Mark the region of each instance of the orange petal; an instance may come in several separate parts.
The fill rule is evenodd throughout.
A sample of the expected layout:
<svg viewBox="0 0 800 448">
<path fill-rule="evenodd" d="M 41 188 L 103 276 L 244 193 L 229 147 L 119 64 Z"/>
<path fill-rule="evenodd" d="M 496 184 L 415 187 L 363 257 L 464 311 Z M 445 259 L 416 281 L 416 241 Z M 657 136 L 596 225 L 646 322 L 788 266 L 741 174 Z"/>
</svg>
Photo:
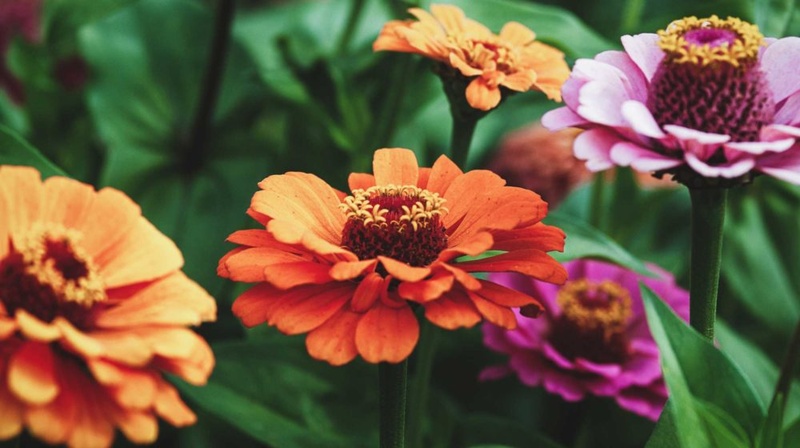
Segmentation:
<svg viewBox="0 0 800 448">
<path fill-rule="evenodd" d="M 148 363 L 153 356 L 153 352 L 143 339 L 127 331 L 113 331 L 94 331 L 91 335 L 93 339 L 99 342 L 103 345 L 106 358 L 131 366 L 142 366 Z"/>
<path fill-rule="evenodd" d="M 311 233 L 321 239 L 331 244 L 338 245 L 341 239 L 341 234 L 345 221 L 345 215 L 337 208 L 340 201 L 334 189 L 318 177 L 311 174 L 292 172 L 286 174 L 270 176 L 260 182 L 259 186 L 262 190 L 254 194 L 250 206 L 255 210 L 276 220 L 285 221 L 298 228 Z"/>
<path fill-rule="evenodd" d="M 114 307 L 98 313 L 95 323 L 97 327 L 110 328 L 133 327 L 143 325 L 198 325 L 204 321 L 214 320 L 216 316 L 216 302 L 204 289 L 181 272 L 176 272 L 170 276 L 148 285 Z"/>
<path fill-rule="evenodd" d="M 297 254 L 293 252 L 277 250 L 271 247 L 253 247 L 238 251 L 230 254 L 224 258 L 225 266 L 230 275 L 231 280 L 243 282 L 258 282 L 265 281 L 266 272 L 275 265 L 296 262 L 308 261 L 308 257 Z"/>
<path fill-rule="evenodd" d="M 350 305 L 351 310 L 358 313 L 362 313 L 371 308 L 388 286 L 381 275 L 373 272 L 369 274 L 360 282 L 353 295 Z"/>
<path fill-rule="evenodd" d="M 7 440 L 19 434 L 22 428 L 23 416 L 23 405 L 17 401 L 14 397 L 8 390 L 3 382 L 0 386 L 0 440 Z"/>
<path fill-rule="evenodd" d="M 24 343 L 11 357 L 8 368 L 8 388 L 20 400 L 33 405 L 41 405 L 49 403 L 58 395 L 59 389 L 54 370 L 54 356 L 50 348 L 47 344 L 29 341 Z"/>
<path fill-rule="evenodd" d="M 451 289 L 455 280 L 453 275 L 450 271 L 443 270 L 434 274 L 430 279 L 417 282 L 401 282 L 398 287 L 398 295 L 404 299 L 411 300 L 418 302 L 426 302 L 437 299 L 444 293 Z"/>
<path fill-rule="evenodd" d="M 16 333 L 17 329 L 17 325 L 16 321 L 9 318 L 2 317 L 3 312 L 0 312 L 0 342 L 8 338 L 12 335 Z"/>
<path fill-rule="evenodd" d="M 469 77 L 478 76 L 483 74 L 483 70 L 471 66 L 465 61 L 456 53 L 450 53 L 449 57 L 449 61 L 452 66 L 458 70 L 465 77 Z"/>
<path fill-rule="evenodd" d="M 493 249 L 508 251 L 522 250 L 527 249 L 534 249 L 544 251 L 564 251 L 565 235 L 563 231 L 557 227 L 546 225 L 540 222 L 525 228 L 509 230 L 491 230 L 494 240 Z"/>
<path fill-rule="evenodd" d="M 512 330 L 516 328 L 517 324 L 516 318 L 513 312 L 509 308 L 497 305 L 493 302 L 486 300 L 472 292 L 467 292 L 470 299 L 481 314 L 485 318 L 490 322 L 506 329 Z"/>
<path fill-rule="evenodd" d="M 535 39 L 535 33 L 525 26 L 517 22 L 512 21 L 505 24 L 499 33 L 499 37 L 514 46 L 523 46 L 531 42 Z"/>
<path fill-rule="evenodd" d="M 450 186 L 454 179 L 463 174 L 460 168 L 446 156 L 442 155 L 436 161 L 431 168 L 430 176 L 425 187 L 423 187 L 429 191 L 438 193 L 443 196 Z M 449 203 L 446 207 L 450 207 Z"/>
<path fill-rule="evenodd" d="M 481 254 L 492 248 L 494 243 L 492 235 L 489 232 L 479 231 L 460 241 L 458 245 L 454 245 L 441 252 L 437 258 L 437 261 L 446 262 L 464 255 L 472 256 L 476 256 Z"/>
<path fill-rule="evenodd" d="M 198 336 L 192 346 L 188 356 L 181 358 L 165 358 L 161 357 L 155 358 L 151 365 L 153 368 L 176 375 L 191 384 L 198 386 L 206 384 L 215 362 L 213 353 L 208 345 L 203 339 Z"/>
<path fill-rule="evenodd" d="M 505 77 L 500 84 L 508 89 L 520 92 L 525 92 L 531 89 L 537 79 L 537 74 L 532 70 L 521 70 Z"/>
<path fill-rule="evenodd" d="M 505 181 L 491 171 L 481 170 L 474 170 L 467 173 L 454 176 L 451 172 L 448 180 L 444 179 L 438 183 L 447 190 L 443 194 L 449 212 L 444 217 L 443 224 L 450 230 L 463 220 L 465 215 L 469 213 L 477 204 L 485 201 L 486 196 L 494 197 L 500 194 L 501 188 L 505 185 Z M 431 179 L 430 184 L 434 184 L 435 172 Z"/>
<path fill-rule="evenodd" d="M 490 87 L 482 77 L 474 79 L 467 87 L 465 94 L 466 94 L 466 98 L 471 107 L 485 111 L 491 110 L 499 104 L 502 96 L 499 87 Z"/>
<path fill-rule="evenodd" d="M 269 310 L 279 304 L 279 297 L 283 292 L 268 284 L 259 284 L 246 291 L 235 300 L 232 306 L 232 311 L 235 316 L 239 318 L 244 325 L 248 327 L 252 327 L 266 322 Z"/>
<path fill-rule="evenodd" d="M 445 5 L 433 4 L 430 8 L 432 14 L 436 19 L 441 24 L 448 35 L 460 35 L 464 34 L 464 24 L 465 16 L 463 11 L 458 7 L 451 5 Z"/>
<path fill-rule="evenodd" d="M 53 176 L 44 181 L 44 191 L 42 207 L 42 222 L 58 223 L 67 228 L 78 228 L 91 208 L 96 196 L 96 190 L 91 186 L 69 178 L 58 176 Z"/>
<path fill-rule="evenodd" d="M 72 387 L 68 379 L 73 374 L 71 366 L 64 369 L 64 362 L 61 367 L 59 374 L 61 381 L 65 386 L 53 401 L 43 406 L 29 407 L 26 411 L 26 421 L 28 430 L 38 439 L 51 444 L 61 444 L 67 441 L 74 427 L 79 411 L 78 407 L 79 403 L 75 395 L 82 393 L 79 389 Z"/>
<path fill-rule="evenodd" d="M 354 359 L 357 354 L 355 338 L 357 325 L 363 314 L 351 312 L 345 308 L 320 326 L 309 333 L 306 339 L 306 345 L 309 355 L 314 358 L 325 361 L 335 366 L 343 365 Z"/>
<path fill-rule="evenodd" d="M 416 185 L 418 180 L 418 166 L 416 157 L 413 151 L 403 148 L 384 148 L 376 151 L 374 155 L 373 164 L 373 169 L 376 185 Z"/>
<path fill-rule="evenodd" d="M 425 316 L 428 320 L 436 325 L 446 329 L 451 330 L 461 327 L 470 328 L 481 321 L 481 316 L 471 301 L 466 297 L 462 291 L 452 291 L 436 300 L 424 303 Z"/>
<path fill-rule="evenodd" d="M 15 314 L 16 322 L 20 332 L 28 339 L 41 342 L 51 342 L 61 337 L 61 331 L 53 324 L 44 322 L 23 309 L 18 309 Z"/>
<path fill-rule="evenodd" d="M 441 266 L 453 274 L 455 278 L 465 289 L 470 290 L 475 290 L 480 289 L 481 285 L 479 281 L 474 277 L 465 271 L 457 267 L 443 263 Z"/>
<path fill-rule="evenodd" d="M 397 308 L 392 308 L 381 304 L 372 308 L 361 319 L 358 323 L 355 334 L 355 341 L 358 352 L 368 362 L 375 363 L 382 362 L 399 363 L 408 357 L 412 352 L 419 338 L 419 325 L 415 315 L 408 306 Z"/>
<path fill-rule="evenodd" d="M 59 315 L 53 322 L 63 336 L 60 344 L 72 352 L 85 357 L 96 357 L 105 354 L 103 345 L 90 336 L 74 327 L 70 322 Z"/>
<path fill-rule="evenodd" d="M 106 287 L 110 289 L 116 287 L 157 279 L 177 270 L 183 265 L 183 258 L 176 245 L 146 220 L 140 217 L 137 224 L 130 229 L 122 239 L 99 254 L 95 254 L 94 260 L 105 283 Z M 99 222 L 93 227 L 101 227 Z"/>
<path fill-rule="evenodd" d="M 159 416 L 174 426 L 180 427 L 190 425 L 196 423 L 196 416 L 183 402 L 174 387 L 162 380 L 160 380 L 155 405 L 155 409 Z"/>
<path fill-rule="evenodd" d="M 121 409 L 114 413 L 114 419 L 123 434 L 132 442 L 139 444 L 148 444 L 153 442 L 157 439 L 158 433 L 158 426 L 156 418 L 149 412 L 133 411 L 125 409 Z"/>
<path fill-rule="evenodd" d="M 480 280 L 481 289 L 471 292 L 480 296 L 501 306 L 508 307 L 520 307 L 532 305 L 542 309 L 542 305 L 535 299 L 525 294 L 490 281 Z"/>
<path fill-rule="evenodd" d="M 292 262 L 277 264 L 270 266 L 265 270 L 265 280 L 280 289 L 287 290 L 302 285 L 307 285 L 312 284 L 316 285 L 328 283 L 334 281 L 330 274 L 331 266 L 326 263 L 322 263 L 307 261 Z"/>
<path fill-rule="evenodd" d="M 7 248 L 7 235 L 22 232 L 29 228 L 31 224 L 39 219 L 43 197 L 43 188 L 39 172 L 33 168 L 17 166 L 0 166 L 0 204 L 5 204 L 5 208 L 3 216 L 0 220 L 0 237 L 4 237 L 0 246 L 6 246 L 0 249 L 0 254 L 5 255 Z"/>
<path fill-rule="evenodd" d="M 345 259 L 354 261 L 358 259 L 354 254 L 340 246 L 341 234 L 337 243 L 332 243 L 320 237 L 313 232 L 301 226 L 299 226 L 294 222 L 274 219 L 268 223 L 267 228 L 272 235 L 280 242 L 292 245 L 300 245 L 308 251 L 315 254 L 335 256 Z"/>
<path fill-rule="evenodd" d="M 364 173 L 351 173 L 348 178 L 348 185 L 351 191 L 359 189 L 365 190 L 375 185 L 375 177 L 372 175 Z"/>
<path fill-rule="evenodd" d="M 376 266 L 378 261 L 374 258 L 369 260 L 357 261 L 350 262 L 350 261 L 337 263 L 331 268 L 329 273 L 331 277 L 338 281 L 350 280 L 358 277 L 369 271 L 373 271 Z"/>
<path fill-rule="evenodd" d="M 430 275 L 431 271 L 430 267 L 415 267 L 388 257 L 382 256 L 377 256 L 378 259 L 389 274 L 399 280 L 403 281 L 414 282 L 419 281 Z"/>
<path fill-rule="evenodd" d="M 479 260 L 458 263 L 457 266 L 469 272 L 517 272 L 539 280 L 562 285 L 568 277 L 564 267 L 544 252 L 536 250 L 519 250 Z"/>
<path fill-rule="evenodd" d="M 104 188 L 97 193 L 88 208 L 80 215 L 76 215 L 80 218 L 74 227 L 84 235 L 79 244 L 94 259 L 100 254 L 119 244 L 138 223 L 141 218 L 141 211 L 138 205 L 122 192 L 112 188 Z"/>
<path fill-rule="evenodd" d="M 232 243 L 238 244 L 250 247 L 273 247 L 277 246 L 282 247 L 290 247 L 276 241 L 272 235 L 267 231 L 263 229 L 247 229 L 233 232 L 226 240 Z"/>
<path fill-rule="evenodd" d="M 285 334 L 298 334 L 307 332 L 319 326 L 331 317 L 351 299 L 355 289 L 355 285 L 348 283 L 338 283 L 331 285 L 306 285 L 297 287 L 287 291 L 282 291 L 278 299 L 278 304 L 268 309 L 268 324 L 275 326 Z"/>
<path fill-rule="evenodd" d="M 146 370 L 130 368 L 102 360 L 91 360 L 87 364 L 95 378 L 101 383 L 109 387 L 113 397 L 121 406 L 139 409 L 149 409 L 154 403 L 157 390 L 157 376 L 153 373 Z"/>
<path fill-rule="evenodd" d="M 78 402 L 78 414 L 67 443 L 71 447 L 106 447 L 111 445 L 114 437 L 114 428 L 107 398 L 102 396 L 99 390 L 85 378 L 81 378 L 74 387 L 82 392 L 74 395 Z M 75 373 L 74 377 L 83 376 Z"/>
</svg>

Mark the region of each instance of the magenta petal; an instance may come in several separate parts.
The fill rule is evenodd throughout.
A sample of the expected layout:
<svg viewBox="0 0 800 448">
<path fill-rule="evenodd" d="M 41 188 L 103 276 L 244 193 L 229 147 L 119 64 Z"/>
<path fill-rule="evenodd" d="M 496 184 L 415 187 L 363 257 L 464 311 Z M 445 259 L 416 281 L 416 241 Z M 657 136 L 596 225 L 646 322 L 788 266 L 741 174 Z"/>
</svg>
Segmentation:
<svg viewBox="0 0 800 448">
<path fill-rule="evenodd" d="M 574 362 L 570 360 L 565 357 L 554 347 L 548 342 L 545 342 L 541 347 L 542 352 L 548 360 L 552 361 L 555 365 L 561 368 L 570 370 L 575 368 Z"/>
<path fill-rule="evenodd" d="M 634 387 L 623 390 L 615 399 L 622 408 L 649 419 L 655 422 L 659 418 L 667 399 L 667 395 L 662 395 L 650 388 L 638 387 Z"/>
<path fill-rule="evenodd" d="M 789 96 L 800 90 L 800 84 L 797 77 L 797 61 L 800 60 L 800 38 L 796 37 L 787 37 L 778 40 L 768 46 L 761 56 L 761 66 L 766 78 L 769 87 L 773 94 L 773 98 L 777 104 Z"/>
<path fill-rule="evenodd" d="M 621 37 L 621 41 L 625 50 L 644 75 L 647 80 L 651 80 L 664 56 L 663 52 L 658 45 L 659 36 L 651 33 L 644 33 L 632 36 L 626 35 Z"/>
<path fill-rule="evenodd" d="M 587 168 L 591 171 L 601 171 L 615 166 L 610 157 L 610 153 L 612 146 L 620 140 L 620 137 L 611 131 L 604 129 L 591 129 L 578 135 L 574 142 L 573 150 L 576 157 L 581 160 L 585 160 Z"/>
<path fill-rule="evenodd" d="M 632 100 L 625 102 L 622 106 L 622 113 L 625 118 L 633 129 L 638 133 L 653 138 L 660 139 L 666 136 L 657 123 L 646 105 L 639 101 Z"/>
<path fill-rule="evenodd" d="M 576 368 L 580 371 L 598 375 L 608 379 L 612 379 L 620 375 L 622 368 L 619 364 L 599 364 L 583 358 L 576 358 L 575 363 Z"/>
<path fill-rule="evenodd" d="M 479 380 L 482 381 L 496 380 L 501 379 L 513 373 L 511 369 L 506 365 L 495 365 L 484 368 L 479 374 Z"/>
<path fill-rule="evenodd" d="M 684 163 L 682 160 L 669 157 L 656 153 L 651 150 L 629 142 L 621 142 L 614 145 L 609 156 L 613 162 L 622 166 L 630 166 L 639 171 L 648 172 L 661 170 L 681 165 Z"/>
<path fill-rule="evenodd" d="M 686 152 L 685 159 L 689 166 L 695 171 L 705 177 L 719 177 L 732 178 L 740 176 L 746 173 L 755 167 L 755 160 L 752 158 L 747 158 L 724 165 L 718 165 L 712 166 L 699 159 L 694 153 Z"/>
<path fill-rule="evenodd" d="M 587 120 L 573 112 L 573 111 L 566 107 L 562 107 L 550 111 L 544 114 L 541 119 L 542 125 L 551 131 L 555 131 L 569 127 L 575 127 L 585 125 L 589 123 Z"/>
</svg>

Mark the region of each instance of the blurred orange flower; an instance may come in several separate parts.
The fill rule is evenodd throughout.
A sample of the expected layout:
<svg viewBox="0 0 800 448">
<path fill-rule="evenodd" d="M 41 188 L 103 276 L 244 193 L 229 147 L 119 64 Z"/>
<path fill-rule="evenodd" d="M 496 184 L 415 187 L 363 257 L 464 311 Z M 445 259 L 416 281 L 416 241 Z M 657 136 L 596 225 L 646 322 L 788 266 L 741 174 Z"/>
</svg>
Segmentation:
<svg viewBox="0 0 800 448">
<path fill-rule="evenodd" d="M 409 301 L 423 307 L 426 319 L 445 329 L 473 326 L 483 319 L 505 328 L 516 328 L 517 321 L 511 307 L 522 307 L 525 314 L 537 314 L 542 306 L 535 299 L 499 285 L 471 276 L 470 272 L 513 271 L 560 285 L 566 280 L 566 272 L 546 251 L 563 249 L 564 235 L 560 229 L 542 224 L 548 206 L 532 191 L 504 186 L 504 180 L 489 171 L 463 172 L 444 155 L 430 168 L 419 168 L 413 151 L 395 148 L 376 151 L 373 163 L 374 175 L 354 173 L 349 177 L 350 195 L 337 191 L 314 175 L 295 172 L 265 178 L 252 199 L 248 214 L 264 225 L 265 229 L 236 231 L 228 240 L 241 246 L 222 257 L 217 273 L 237 281 L 259 283 L 237 299 L 232 309 L 247 327 L 267 322 L 287 334 L 308 333 L 306 344 L 310 356 L 339 366 L 359 356 L 369 362 L 400 362 L 409 356 L 418 341 L 419 326 Z M 497 250 L 484 259 L 464 259 Z"/>
<path fill-rule="evenodd" d="M 175 388 L 162 378 L 162 372 L 172 373 L 194 384 L 204 384 L 214 365 L 213 353 L 203 339 L 186 327 L 216 318 L 216 305 L 210 296 L 180 271 L 184 259 L 175 245 L 140 215 L 140 208 L 122 193 L 109 187 L 98 192 L 90 186 L 64 177 L 52 177 L 43 182 L 35 168 L 0 166 L 0 441 L 19 434 L 24 424 L 32 435 L 48 443 L 80 447 L 111 446 L 116 427 L 134 443 L 152 443 L 158 435 L 157 415 L 177 427 L 195 422 L 195 416 L 181 400 Z"/>
<path fill-rule="evenodd" d="M 473 108 L 487 111 L 498 105 L 502 96 L 500 86 L 514 91 L 523 92 L 534 89 L 544 92 L 548 98 L 561 101 L 561 86 L 569 76 L 569 69 L 565 62 L 563 53 L 548 45 L 535 41 L 535 33 L 520 23 L 508 22 L 497 36 L 483 25 L 466 17 L 460 8 L 450 5 L 431 5 L 431 13 L 415 7 L 408 11 L 419 20 L 389 21 L 383 28 L 373 46 L 374 51 L 385 50 L 420 54 L 438 61 L 456 70 L 465 77 L 472 79 L 465 91 L 467 101 Z"/>
</svg>

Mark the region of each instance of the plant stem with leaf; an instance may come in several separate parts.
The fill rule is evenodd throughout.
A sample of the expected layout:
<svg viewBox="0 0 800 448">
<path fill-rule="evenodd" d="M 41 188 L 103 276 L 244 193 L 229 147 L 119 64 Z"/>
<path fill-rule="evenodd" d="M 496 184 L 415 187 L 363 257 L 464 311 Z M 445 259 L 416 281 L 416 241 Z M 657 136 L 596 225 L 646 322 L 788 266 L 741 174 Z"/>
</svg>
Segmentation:
<svg viewBox="0 0 800 448">
<path fill-rule="evenodd" d="M 692 208 L 691 217 L 691 248 L 690 325 L 708 339 L 713 341 L 717 302 L 721 257 L 724 219 L 727 199 L 727 189 L 719 188 L 706 188 L 702 189 L 690 189 L 691 204 Z"/>
</svg>

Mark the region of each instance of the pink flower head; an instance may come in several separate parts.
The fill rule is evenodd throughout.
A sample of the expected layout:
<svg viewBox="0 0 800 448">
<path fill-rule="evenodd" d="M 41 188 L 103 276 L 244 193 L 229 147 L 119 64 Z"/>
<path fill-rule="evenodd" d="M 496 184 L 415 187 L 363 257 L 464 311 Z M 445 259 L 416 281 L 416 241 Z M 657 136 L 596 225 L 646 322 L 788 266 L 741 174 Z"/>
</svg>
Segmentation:
<svg viewBox="0 0 800 448">
<path fill-rule="evenodd" d="M 701 19 L 691 17 L 675 21 L 659 33 L 622 36 L 623 51 L 606 51 L 591 59 L 578 60 L 561 92 L 566 106 L 547 113 L 541 121 L 552 130 L 575 126 L 588 130 L 575 141 L 574 152 L 593 172 L 620 165 L 659 175 L 667 173 L 690 187 L 733 185 L 750 181 L 756 173 L 763 173 L 800 185 L 800 75 L 796 67 L 800 59 L 800 38 L 764 39 L 756 26 L 735 18 L 722 19 L 713 16 Z"/>
<path fill-rule="evenodd" d="M 538 319 L 518 318 L 518 328 L 510 331 L 490 324 L 483 325 L 484 344 L 492 349 L 510 355 L 508 365 L 488 367 L 481 374 L 481 380 L 495 379 L 514 372 L 525 385 L 541 386 L 569 401 L 579 401 L 589 394 L 613 397 L 622 408 L 653 420 L 657 419 L 668 396 L 660 368 L 658 348 L 649 331 L 639 290 L 640 281 L 652 289 L 686 321 L 689 314 L 689 294 L 676 285 L 672 275 L 653 265 L 648 266 L 659 278 L 650 278 L 608 263 L 588 260 L 578 260 L 565 264 L 570 280 L 562 286 L 547 284 L 510 273 L 490 274 L 491 281 L 539 298 L 545 307 L 545 314 Z"/>
</svg>

